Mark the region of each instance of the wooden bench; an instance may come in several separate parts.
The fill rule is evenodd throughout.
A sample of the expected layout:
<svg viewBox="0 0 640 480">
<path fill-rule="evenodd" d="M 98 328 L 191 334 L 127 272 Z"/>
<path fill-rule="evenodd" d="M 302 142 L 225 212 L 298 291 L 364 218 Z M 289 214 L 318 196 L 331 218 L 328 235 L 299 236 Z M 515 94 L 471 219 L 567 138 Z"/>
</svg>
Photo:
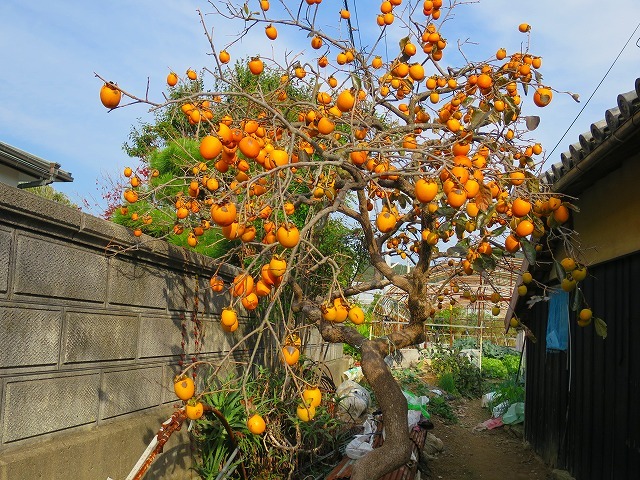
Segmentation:
<svg viewBox="0 0 640 480">
<path fill-rule="evenodd" d="M 418 461 L 412 461 L 383 476 L 380 480 L 413 480 L 417 474 L 418 465 Z M 341 480 L 350 479 L 355 460 L 345 456 L 339 464 L 327 475 L 326 480 Z M 415 458 L 419 458 L 420 453 L 424 445 L 427 434 L 427 429 L 417 426 L 410 431 L 410 437 L 414 444 L 413 451 Z M 383 421 L 377 421 L 377 428 L 373 445 L 374 449 L 380 447 L 383 442 L 382 431 L 383 425 Z"/>
</svg>

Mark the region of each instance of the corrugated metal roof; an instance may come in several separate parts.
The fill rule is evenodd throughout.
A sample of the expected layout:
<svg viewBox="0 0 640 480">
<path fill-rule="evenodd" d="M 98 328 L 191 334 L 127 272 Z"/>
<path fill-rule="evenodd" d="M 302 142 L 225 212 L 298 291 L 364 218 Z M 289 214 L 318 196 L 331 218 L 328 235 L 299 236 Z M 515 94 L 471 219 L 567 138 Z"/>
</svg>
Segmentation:
<svg viewBox="0 0 640 480">
<path fill-rule="evenodd" d="M 618 140 L 622 143 L 623 138 L 618 138 L 621 133 L 629 133 L 637 136 L 640 131 L 640 122 L 634 123 L 633 119 L 640 113 L 640 78 L 636 78 L 635 83 L 635 90 L 617 95 L 617 107 L 606 110 L 604 119 L 591 124 L 590 131 L 579 135 L 578 141 L 570 145 L 568 150 L 560 155 L 561 161 L 554 164 L 541 176 L 542 183 L 549 185 L 556 191 L 564 191 L 564 188 L 556 188 L 569 173 L 587 169 L 581 169 L 586 160 L 597 154 L 599 150 L 603 148 L 605 144 L 613 139 Z"/>
</svg>

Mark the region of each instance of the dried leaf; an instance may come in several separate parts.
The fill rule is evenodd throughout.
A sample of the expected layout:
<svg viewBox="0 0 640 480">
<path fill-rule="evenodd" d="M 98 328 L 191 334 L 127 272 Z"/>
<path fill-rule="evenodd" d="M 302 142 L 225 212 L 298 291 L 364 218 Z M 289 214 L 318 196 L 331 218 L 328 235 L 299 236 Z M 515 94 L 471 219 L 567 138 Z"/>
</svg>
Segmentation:
<svg viewBox="0 0 640 480">
<path fill-rule="evenodd" d="M 399 40 L 400 51 L 402 51 L 408 42 L 409 42 L 410 38 L 411 37 L 407 36 Z"/>
<path fill-rule="evenodd" d="M 571 203 L 567 202 L 563 202 L 562 204 L 569 209 L 574 211 L 574 212 L 578 213 L 580 212 L 580 208 L 577 206 Z"/>
<path fill-rule="evenodd" d="M 594 325 L 596 333 L 599 336 L 603 339 L 607 339 L 607 325 L 605 321 L 600 318 L 595 317 L 597 318 L 593 318 Z"/>
<path fill-rule="evenodd" d="M 526 126 L 529 131 L 533 131 L 534 130 L 539 126 L 540 122 L 540 117 L 538 116 L 526 116 L 525 118 Z"/>
<path fill-rule="evenodd" d="M 529 309 L 533 308 L 534 305 L 542 301 L 548 301 L 549 297 L 538 295 L 533 295 L 527 299 L 526 303 Z"/>
<path fill-rule="evenodd" d="M 478 193 L 475 198 L 475 202 L 477 206 L 480 211 L 485 211 L 489 207 L 491 199 L 491 192 L 490 188 L 483 183 L 481 183 L 480 189 Z"/>
<path fill-rule="evenodd" d="M 578 103 L 580 103 L 579 94 L 574 94 L 576 93 L 572 94 L 571 93 L 571 97 L 574 98 L 572 99 Z"/>
</svg>

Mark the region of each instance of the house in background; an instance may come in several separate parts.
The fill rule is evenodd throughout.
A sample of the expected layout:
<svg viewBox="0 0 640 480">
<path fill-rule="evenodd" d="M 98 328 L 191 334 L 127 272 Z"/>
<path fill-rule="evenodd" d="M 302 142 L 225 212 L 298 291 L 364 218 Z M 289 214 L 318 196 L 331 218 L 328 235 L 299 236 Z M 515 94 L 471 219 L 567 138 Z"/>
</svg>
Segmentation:
<svg viewBox="0 0 640 480">
<path fill-rule="evenodd" d="M 46 161 L 42 159 L 24 151 L 0 141 L 0 182 L 19 188 L 27 188 L 47 185 L 55 181 L 68 182 L 74 181 L 70 173 L 60 169 L 60 164 Z"/>
<path fill-rule="evenodd" d="M 552 191 L 576 198 L 572 201 L 581 211 L 572 213 L 569 226 L 575 229 L 580 247 L 574 253 L 578 260 L 588 266 L 588 277 L 579 284 L 586 303 L 608 325 L 606 339 L 601 338 L 592 324 L 585 327 L 578 326 L 572 306 L 573 293 L 564 310 L 569 318 L 563 324 L 567 338 L 566 347 L 549 349 L 548 325 L 555 319 L 550 312 L 550 302 L 537 302 L 530 308 L 525 297 L 513 302 L 515 313 L 536 337 L 535 343 L 529 339 L 526 348 L 526 387 L 525 438 L 550 466 L 569 471 L 577 480 L 640 478 L 640 354 L 640 277 L 640 107 L 640 77 L 635 82 L 635 90 L 617 96 L 617 107 L 606 111 L 604 120 L 592 124 L 590 131 L 583 134 L 542 178 Z M 548 287 L 558 285 L 550 262 L 531 269 L 534 279 Z M 552 248 L 556 261 L 566 255 L 557 245 Z"/>
</svg>

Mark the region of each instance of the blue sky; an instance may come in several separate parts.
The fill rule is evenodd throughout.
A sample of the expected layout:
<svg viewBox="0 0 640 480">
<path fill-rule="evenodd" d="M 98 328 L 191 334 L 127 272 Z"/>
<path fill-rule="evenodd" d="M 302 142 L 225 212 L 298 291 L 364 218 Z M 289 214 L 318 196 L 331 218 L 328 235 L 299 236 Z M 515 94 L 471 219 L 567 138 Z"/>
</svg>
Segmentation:
<svg viewBox="0 0 640 480">
<path fill-rule="evenodd" d="M 107 184 L 106 177 L 118 177 L 124 166 L 136 163 L 127 158 L 121 147 L 138 118 L 151 119 L 148 108 L 138 105 L 107 113 L 97 97 L 101 84 L 94 72 L 116 82 L 128 91 L 143 95 L 149 78 L 151 98 L 160 100 L 169 68 L 181 74 L 190 66 L 197 70 L 212 63 L 196 9 L 211 13 L 212 9 L 208 2 L 192 0 L 112 0 L 108 3 L 82 0 L 43 1 L 2 0 L 0 7 L 0 140 L 50 161 L 56 161 L 73 174 L 75 181 L 70 184 L 53 184 L 79 204 L 86 198 L 91 207 L 84 209 L 99 214 L 102 202 L 100 184 Z M 478 3 L 465 4 L 456 9 L 456 17 L 443 28 L 449 44 L 444 61 L 455 58 L 456 39 L 471 41 L 463 49 L 472 60 L 481 60 L 491 55 L 501 46 L 516 52 L 526 37 L 517 31 L 517 24 L 526 22 L 532 25 L 532 52 L 542 55 L 544 80 L 558 90 L 569 90 L 580 95 L 582 103 L 576 103 L 567 96 L 555 95 L 550 107 L 525 112 L 540 115 L 543 122 L 532 136 L 540 140 L 548 152 L 554 147 L 600 81 L 640 21 L 640 2 L 636 0 L 617 0 L 614 5 L 594 0 L 539 0 L 535 2 L 506 0 L 483 0 Z M 603 84 L 549 161 L 558 162 L 560 154 L 596 121 L 604 118 L 604 110 L 615 106 L 617 94 L 633 90 L 635 79 L 640 76 L 640 49 L 636 44 L 640 35 L 638 30 Z M 363 43 L 369 43 L 378 30 L 375 22 L 378 0 L 348 0 L 354 21 L 358 23 Z M 256 53 L 269 54 L 271 48 L 261 27 L 251 34 L 258 41 L 237 43 L 230 51 L 234 58 Z M 234 26 L 208 15 L 208 26 L 214 26 L 214 40 L 219 50 L 230 41 Z M 322 18 L 335 29 L 344 28 L 336 21 L 344 0 L 323 0 L 321 6 Z M 296 36 L 286 37 L 281 29 L 277 44 L 292 50 L 301 43 Z M 394 28 L 388 32 L 388 45 L 397 45 Z M 278 0 L 272 0 L 273 9 L 277 8 Z M 257 9 L 258 0 L 249 1 Z M 287 5 L 298 4 L 288 0 Z"/>
</svg>

